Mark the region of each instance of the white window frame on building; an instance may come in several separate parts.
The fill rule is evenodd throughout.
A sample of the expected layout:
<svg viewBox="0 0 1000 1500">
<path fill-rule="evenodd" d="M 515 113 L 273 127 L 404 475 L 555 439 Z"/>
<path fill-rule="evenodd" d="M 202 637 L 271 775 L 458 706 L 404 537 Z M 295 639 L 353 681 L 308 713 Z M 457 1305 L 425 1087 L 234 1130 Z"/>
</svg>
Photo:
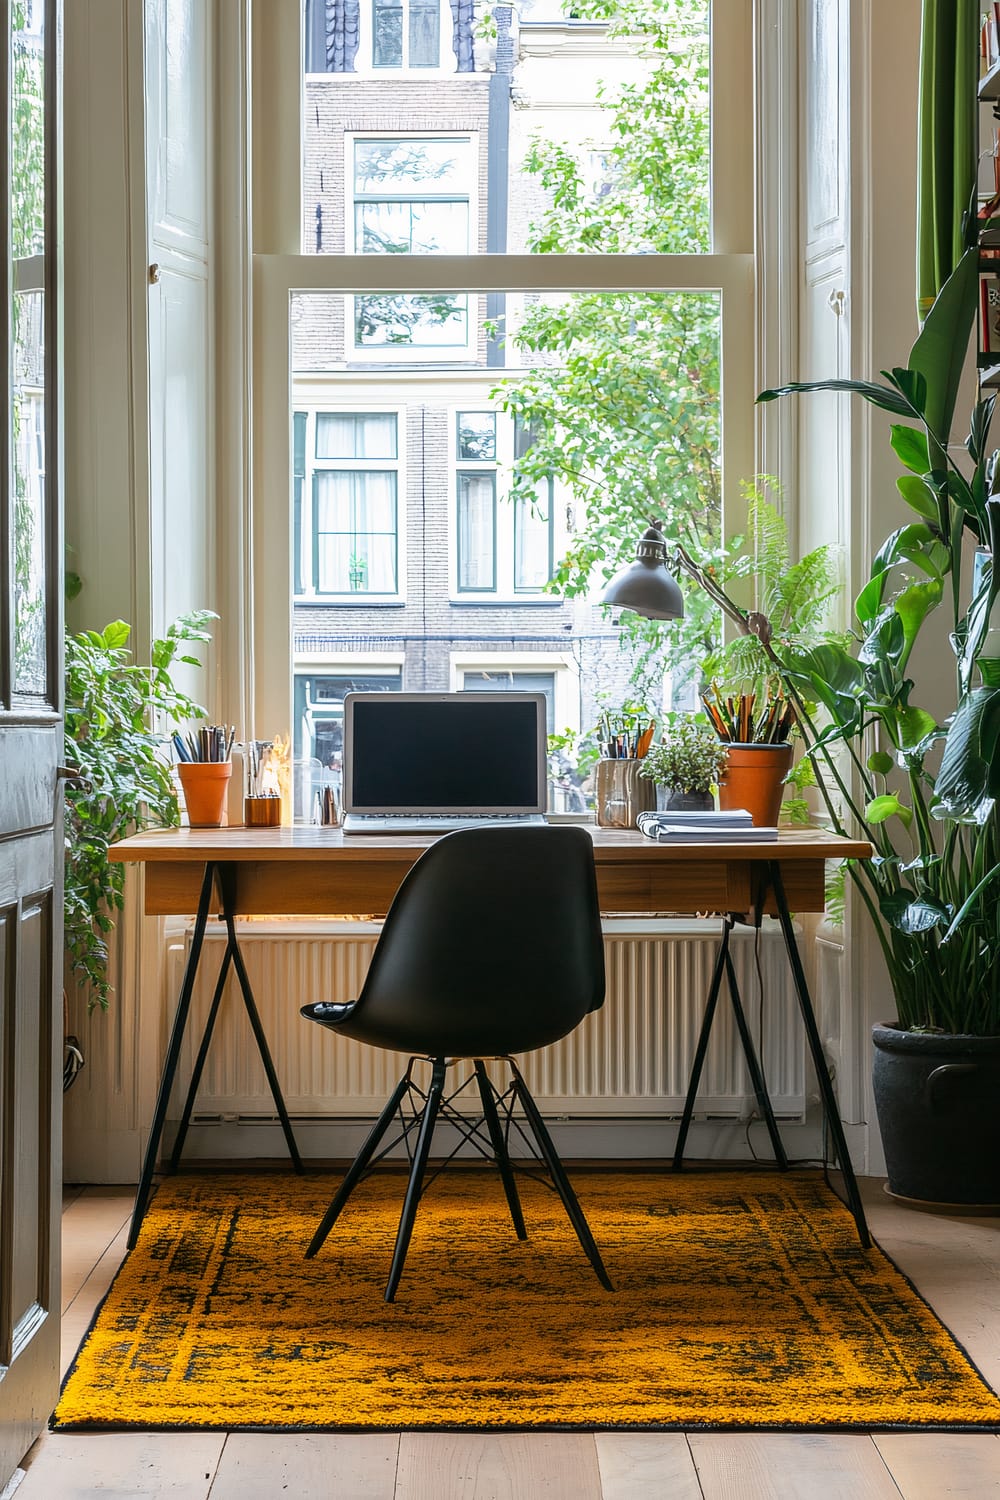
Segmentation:
<svg viewBox="0 0 1000 1500">
<path fill-rule="evenodd" d="M 252 667 L 255 719 L 274 727 L 290 723 L 292 662 L 290 489 L 292 481 L 290 303 L 297 291 L 341 295 L 434 293 L 444 287 L 455 294 L 713 291 L 721 298 L 722 501 L 725 533 L 740 532 L 746 516 L 740 483 L 755 472 L 756 392 L 760 387 L 754 334 L 759 324 L 755 282 L 754 130 L 753 97 L 755 53 L 751 0 L 713 0 L 711 117 L 713 150 L 710 187 L 713 248 L 704 254 L 612 254 L 322 255 L 301 253 L 301 117 L 303 80 L 301 46 L 274 46 L 282 26 L 267 6 L 255 6 L 254 85 L 258 127 L 254 139 L 254 338 L 253 553 L 248 573 L 253 626 Z M 273 0 L 294 35 L 302 5 Z M 387 356 L 398 363 L 401 351 L 392 348 Z M 276 584 L 283 576 L 289 580 L 286 591 Z"/>
<path fill-rule="evenodd" d="M 523 502 L 511 502 L 506 492 L 515 455 L 515 426 L 510 417 L 485 403 L 477 403 L 474 391 L 468 401 L 453 410 L 450 458 L 452 503 L 449 521 L 449 551 L 452 561 L 451 596 L 456 602 L 469 603 L 558 603 L 558 596 L 545 594 L 544 586 L 553 573 L 557 541 L 556 492 L 551 478 L 539 500 L 539 511 L 544 517 L 544 566 L 533 571 L 536 583 L 519 576 L 519 540 L 524 510 Z M 471 455 L 462 451 L 463 418 L 493 417 L 493 440 L 489 457 Z M 480 553 L 484 545 L 484 531 L 489 531 L 490 566 L 466 570 L 477 538 L 469 533 L 478 528 Z M 475 517 L 464 511 L 464 502 L 472 500 L 477 488 L 489 507 L 488 521 L 475 528 Z M 559 528 L 559 541 L 565 541 L 564 528 Z"/>
<path fill-rule="evenodd" d="M 329 602 L 371 605 L 386 604 L 397 605 L 405 601 L 405 537 L 406 533 L 405 454 L 405 411 L 397 406 L 358 401 L 350 403 L 341 402 L 295 403 L 293 449 L 294 503 L 294 598 L 299 602 Z M 379 477 L 391 475 L 395 525 L 393 551 L 395 588 L 378 590 L 364 586 L 369 576 L 349 562 L 347 588 L 322 588 L 319 518 L 321 475 L 333 473 L 352 476 L 353 481 L 367 474 Z M 392 455 L 318 455 L 320 425 L 326 417 L 357 420 L 391 418 L 395 425 Z M 377 534 L 371 528 L 362 534 Z M 357 497 L 352 495 L 352 509 Z"/>
<path fill-rule="evenodd" d="M 470 254 L 476 243 L 479 214 L 479 137 L 477 131 L 389 131 L 368 130 L 344 133 L 345 205 L 345 242 L 352 246 L 352 253 L 383 259 L 383 252 L 364 250 L 358 215 L 367 205 L 464 207 L 466 214 L 463 248 L 451 253 Z M 452 143 L 461 150 L 468 176 L 463 187 L 454 184 L 446 191 L 437 194 L 427 188 L 407 193 L 385 189 L 358 192 L 356 173 L 358 147 L 369 144 L 390 143 L 419 146 Z M 451 289 L 423 285 L 408 290 L 396 300 L 403 302 L 411 298 L 454 297 L 463 319 L 463 336 L 450 341 L 426 338 L 406 343 L 385 344 L 359 341 L 357 334 L 359 308 L 364 299 L 360 293 L 345 299 L 345 351 L 347 359 L 398 363 L 407 360 L 424 362 L 436 359 L 449 362 L 472 357 L 476 346 L 475 299 Z M 405 259 L 409 263 L 426 259 L 426 255 L 384 252 L 395 260 Z"/>
</svg>

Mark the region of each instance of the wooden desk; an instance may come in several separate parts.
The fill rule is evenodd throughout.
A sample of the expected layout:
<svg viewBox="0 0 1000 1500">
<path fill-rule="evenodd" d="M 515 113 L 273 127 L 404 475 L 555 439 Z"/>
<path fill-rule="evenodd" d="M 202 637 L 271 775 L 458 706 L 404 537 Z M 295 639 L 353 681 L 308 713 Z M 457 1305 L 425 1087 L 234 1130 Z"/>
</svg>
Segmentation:
<svg viewBox="0 0 1000 1500">
<path fill-rule="evenodd" d="M 133 1246 L 148 1202 L 209 912 L 219 910 L 227 928 L 227 944 L 171 1158 L 173 1166 L 179 1159 L 230 964 L 234 967 L 294 1166 L 303 1169 L 240 952 L 235 927 L 236 916 L 384 914 L 405 874 L 434 839 L 422 836 L 344 835 L 340 829 L 304 826 L 285 828 L 182 829 L 138 834 L 110 848 L 110 860 L 145 865 L 144 909 L 149 916 L 196 914 L 195 928 L 165 1062 L 134 1209 L 129 1244 Z M 592 827 L 600 906 L 603 912 L 722 912 L 726 918 L 674 1155 L 674 1170 L 679 1170 L 722 980 L 726 978 L 751 1078 L 780 1166 L 787 1164 L 750 1033 L 744 1016 L 729 951 L 729 936 L 735 921 L 759 922 L 762 913 L 774 913 L 780 922 L 836 1156 L 862 1244 L 871 1243 L 791 922 L 791 912 L 823 911 L 825 860 L 870 857 L 868 842 L 844 840 L 817 828 L 782 832 L 775 843 L 657 843 L 636 832 Z"/>
<path fill-rule="evenodd" d="M 422 836 L 344 835 L 340 829 L 304 826 L 281 828 L 179 829 L 138 834 L 110 848 L 110 860 L 145 864 L 145 912 L 150 915 L 195 914 L 207 862 L 232 865 L 237 915 L 302 915 L 384 914 L 405 873 L 433 840 Z M 778 858 L 791 910 L 816 913 L 824 909 L 824 861 L 834 858 L 865 858 L 872 852 L 867 842 L 844 840 L 817 828 L 782 832 L 777 843 L 658 844 L 633 831 L 592 827 L 601 911 L 747 912 L 753 908 L 767 864 Z M 777 912 L 772 895 L 766 909 Z"/>
</svg>

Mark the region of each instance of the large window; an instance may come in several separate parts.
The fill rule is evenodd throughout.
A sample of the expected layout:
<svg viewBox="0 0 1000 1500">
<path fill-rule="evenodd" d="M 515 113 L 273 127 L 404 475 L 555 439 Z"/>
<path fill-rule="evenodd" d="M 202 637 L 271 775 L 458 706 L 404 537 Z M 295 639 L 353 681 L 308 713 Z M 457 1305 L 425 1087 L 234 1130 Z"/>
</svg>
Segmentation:
<svg viewBox="0 0 1000 1500">
<path fill-rule="evenodd" d="M 319 653 L 346 658 L 374 650 L 400 654 L 404 689 L 446 689 L 456 651 L 475 652 L 475 665 L 566 653 L 577 728 L 593 727 L 597 693 L 628 696 L 629 659 L 614 622 L 598 605 L 604 576 L 626 561 L 651 514 L 718 557 L 718 536 L 741 530 L 740 483 L 754 473 L 755 338 L 752 0 L 662 0 L 606 23 L 577 19 L 549 7 L 495 7 L 492 27 L 477 29 L 472 67 L 428 80 L 417 57 L 434 33 L 401 2 L 383 13 L 383 66 L 366 63 L 364 37 L 375 0 L 362 0 L 356 68 L 292 77 L 293 54 L 254 52 L 266 74 L 261 125 L 273 149 L 254 182 L 255 547 L 267 566 L 267 591 L 254 582 L 258 716 L 287 723 L 291 629 L 309 636 Z M 316 412 L 359 417 L 396 410 L 395 457 L 340 429 L 334 446 L 316 447 Z M 293 613 L 273 583 L 288 553 L 294 493 L 298 491 L 300 589 Z M 325 5 L 325 38 L 334 55 L 349 30 L 349 5 Z M 680 658 L 665 649 L 657 686 Z M 448 52 L 447 14 L 441 9 L 441 63 Z M 513 443 L 517 419 L 531 445 Z M 282 158 L 302 140 L 304 159 Z M 267 37 L 266 5 L 254 11 Z M 468 10 L 455 0 L 455 26 Z"/>
</svg>

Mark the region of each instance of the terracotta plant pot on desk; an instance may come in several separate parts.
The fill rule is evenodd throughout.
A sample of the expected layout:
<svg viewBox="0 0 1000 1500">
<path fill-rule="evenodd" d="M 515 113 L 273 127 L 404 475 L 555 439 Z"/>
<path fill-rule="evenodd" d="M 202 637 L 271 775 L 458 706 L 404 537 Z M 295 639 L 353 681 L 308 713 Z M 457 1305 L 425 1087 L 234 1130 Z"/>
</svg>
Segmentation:
<svg viewBox="0 0 1000 1500">
<path fill-rule="evenodd" d="M 183 791 L 188 820 L 191 827 L 216 827 L 222 825 L 232 767 L 230 760 L 220 761 L 199 761 L 180 762 L 177 768 Z"/>
<path fill-rule="evenodd" d="M 777 825 L 783 794 L 784 782 L 792 762 L 792 746 L 788 743 L 730 743 L 727 747 L 729 756 L 727 769 L 719 787 L 719 805 L 721 810 L 745 809 L 751 816 L 754 825 L 772 827 Z"/>
</svg>

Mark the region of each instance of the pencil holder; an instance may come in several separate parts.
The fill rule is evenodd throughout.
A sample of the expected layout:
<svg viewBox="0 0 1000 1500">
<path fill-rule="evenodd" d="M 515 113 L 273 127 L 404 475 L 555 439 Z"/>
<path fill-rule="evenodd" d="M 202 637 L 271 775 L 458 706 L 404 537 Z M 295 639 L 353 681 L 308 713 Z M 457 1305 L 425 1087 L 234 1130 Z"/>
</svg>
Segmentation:
<svg viewBox="0 0 1000 1500">
<path fill-rule="evenodd" d="M 639 775 L 643 760 L 633 759 L 602 759 L 597 764 L 596 789 L 596 815 L 598 825 L 606 827 L 635 828 L 639 812 L 654 810 L 656 803 L 656 789 L 653 780 Z"/>
<path fill-rule="evenodd" d="M 247 827 L 279 826 L 281 821 L 281 797 L 277 795 L 268 796 L 248 796 L 244 798 L 244 822 Z"/>
<path fill-rule="evenodd" d="M 180 762 L 177 768 L 183 790 L 189 825 L 193 827 L 216 827 L 222 825 L 232 767 L 230 761 L 208 761 Z"/>
</svg>

